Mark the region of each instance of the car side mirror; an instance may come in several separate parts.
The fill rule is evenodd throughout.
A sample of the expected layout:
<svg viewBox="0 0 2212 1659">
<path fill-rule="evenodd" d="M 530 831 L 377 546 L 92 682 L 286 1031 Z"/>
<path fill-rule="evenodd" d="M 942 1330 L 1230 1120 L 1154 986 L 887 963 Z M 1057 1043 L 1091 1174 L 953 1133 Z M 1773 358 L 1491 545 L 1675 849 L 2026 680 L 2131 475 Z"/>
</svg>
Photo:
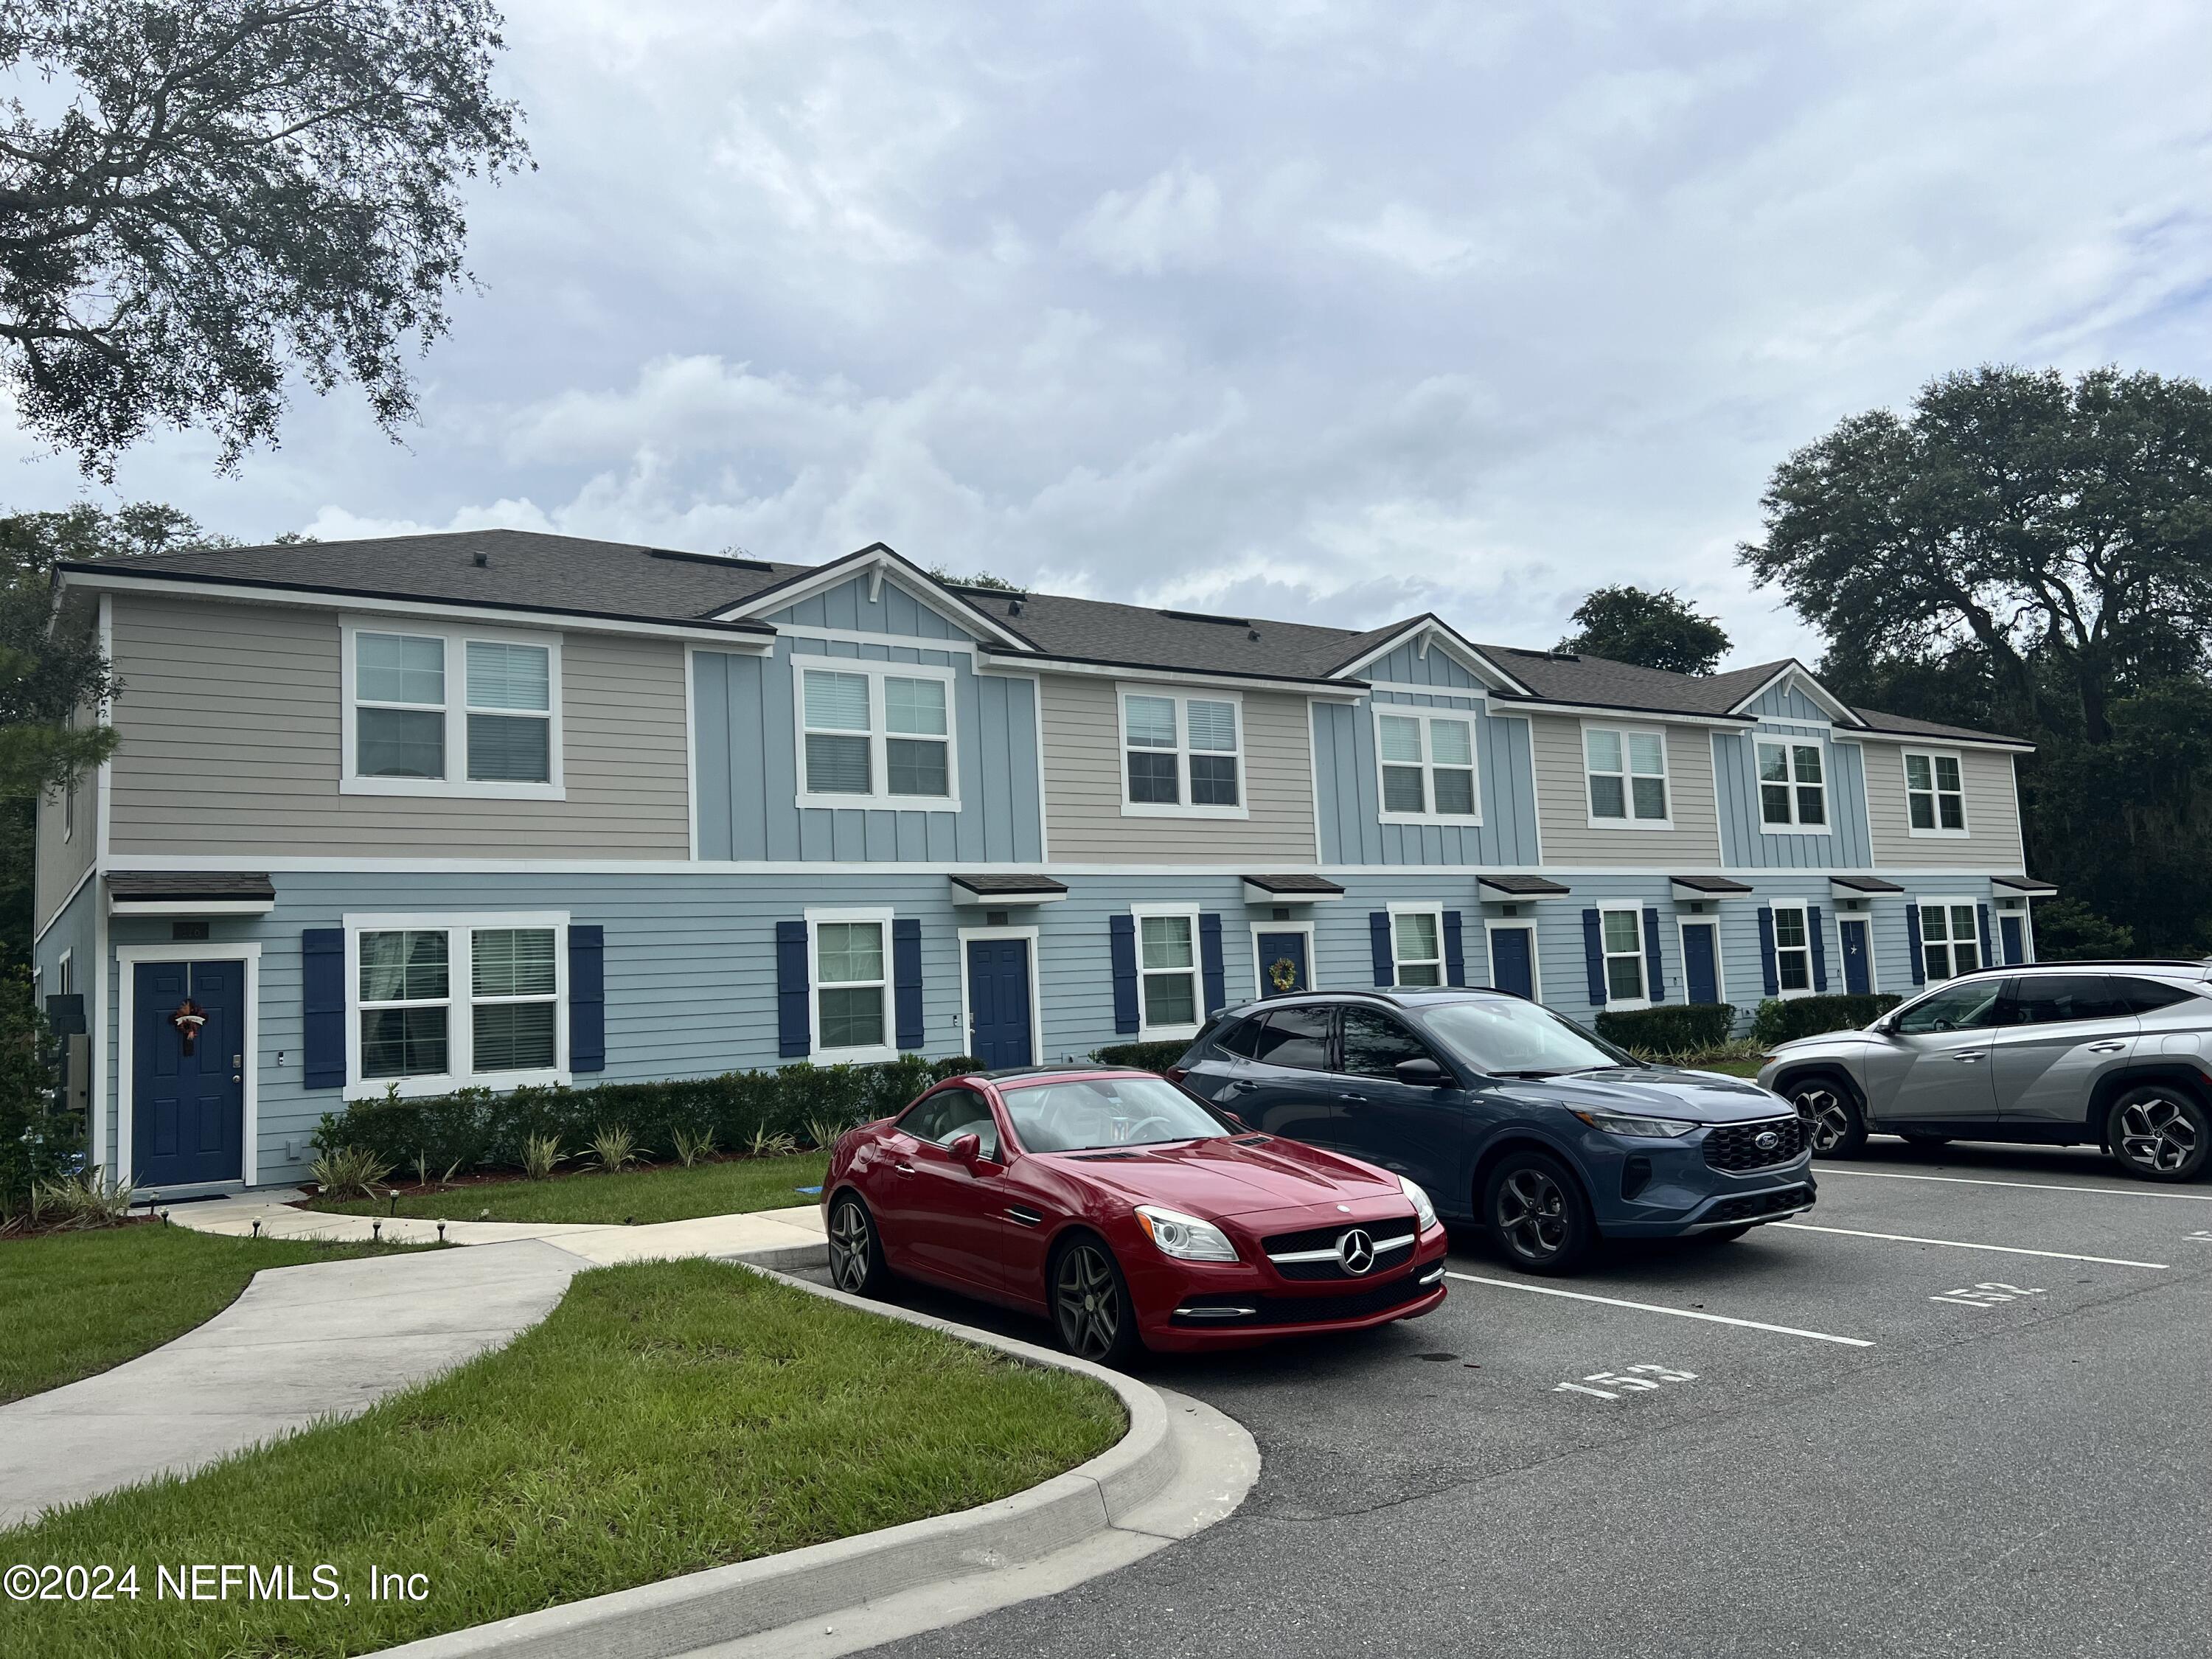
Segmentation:
<svg viewBox="0 0 2212 1659">
<path fill-rule="evenodd" d="M 953 1161 L 966 1165 L 971 1166 L 981 1161 L 981 1144 L 979 1136 L 973 1133 L 964 1133 L 955 1137 L 947 1146 L 947 1153 Z"/>
<path fill-rule="evenodd" d="M 1439 1087 L 1449 1085 L 1453 1079 L 1435 1060 L 1426 1057 L 1417 1057 L 1398 1061 L 1393 1069 L 1399 1082 L 1411 1086 Z"/>
</svg>

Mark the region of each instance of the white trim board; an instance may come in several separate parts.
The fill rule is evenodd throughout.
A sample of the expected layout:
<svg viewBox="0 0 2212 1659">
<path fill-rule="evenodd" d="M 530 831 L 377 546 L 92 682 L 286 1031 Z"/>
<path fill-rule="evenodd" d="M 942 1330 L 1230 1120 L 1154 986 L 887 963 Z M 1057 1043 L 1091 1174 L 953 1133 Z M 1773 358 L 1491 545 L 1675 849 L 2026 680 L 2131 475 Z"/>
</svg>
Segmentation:
<svg viewBox="0 0 2212 1659">
<path fill-rule="evenodd" d="M 249 1188 L 258 1183 L 258 1008 L 261 945 L 256 942 L 171 941 L 155 945 L 125 945 L 114 949 L 114 965 L 118 975 L 117 1153 L 118 1160 L 129 1157 L 133 1129 L 135 969 L 139 963 L 238 960 L 246 963 L 242 1082 L 241 1182 Z M 135 1184 L 135 1170 L 120 1176 Z"/>
</svg>

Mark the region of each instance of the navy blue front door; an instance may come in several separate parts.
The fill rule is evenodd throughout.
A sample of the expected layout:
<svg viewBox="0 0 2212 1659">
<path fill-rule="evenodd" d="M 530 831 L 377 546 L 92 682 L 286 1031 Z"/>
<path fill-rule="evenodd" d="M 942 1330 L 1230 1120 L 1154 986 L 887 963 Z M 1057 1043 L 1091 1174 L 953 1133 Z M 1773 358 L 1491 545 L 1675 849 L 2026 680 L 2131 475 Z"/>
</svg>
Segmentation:
<svg viewBox="0 0 2212 1659">
<path fill-rule="evenodd" d="M 2008 965 L 2021 963 L 2025 961 L 2024 933 L 2021 919 L 2016 915 L 2003 915 L 1999 919 L 2004 963 Z"/>
<path fill-rule="evenodd" d="M 1491 984 L 1498 989 L 1511 992 L 1533 1000 L 1534 997 L 1532 929 L 1521 927 L 1501 927 L 1490 929 Z"/>
<path fill-rule="evenodd" d="M 1681 928 L 1688 1000 L 1691 1004 L 1717 1004 L 1721 1000 L 1717 958 L 1716 927 L 1711 922 L 1686 922 Z"/>
<path fill-rule="evenodd" d="M 1307 936 L 1304 932 L 1261 933 L 1255 939 L 1261 996 L 1273 996 L 1308 990 L 1310 985 L 1307 952 Z"/>
<path fill-rule="evenodd" d="M 1862 918 L 1844 918 L 1838 923 L 1844 963 L 1846 992 L 1850 994 L 1860 995 L 1868 994 L 1871 988 L 1869 922 Z"/>
<path fill-rule="evenodd" d="M 200 963 L 146 963 L 135 965 L 131 1166 L 121 1173 L 140 1186 L 174 1186 L 242 1180 L 245 963 L 235 960 Z M 189 1040 L 175 1016 L 194 1011 L 204 1018 Z"/>
<path fill-rule="evenodd" d="M 1029 941 L 1018 939 L 969 940 L 967 949 L 970 1035 L 969 1051 L 991 1069 L 1035 1064 L 1032 1040 Z"/>
</svg>

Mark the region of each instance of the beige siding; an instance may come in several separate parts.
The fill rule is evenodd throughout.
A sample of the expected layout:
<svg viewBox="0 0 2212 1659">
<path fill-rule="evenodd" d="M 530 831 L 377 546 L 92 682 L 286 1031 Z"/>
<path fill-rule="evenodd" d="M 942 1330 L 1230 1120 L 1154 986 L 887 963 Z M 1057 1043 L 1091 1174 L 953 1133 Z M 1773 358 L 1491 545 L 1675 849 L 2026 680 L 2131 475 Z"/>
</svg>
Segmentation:
<svg viewBox="0 0 2212 1659">
<path fill-rule="evenodd" d="M 1589 823 L 1582 733 L 1583 722 L 1577 718 L 1538 714 L 1532 719 L 1532 740 L 1543 857 L 1547 865 L 1613 866 L 1679 866 L 1686 872 L 1717 865 L 1721 859 L 1711 743 L 1704 727 L 1666 726 L 1671 830 L 1600 828 Z M 1658 722 L 1631 720 L 1620 725 L 1649 726 Z"/>
<path fill-rule="evenodd" d="M 120 690 L 113 711 L 121 744 L 113 763 L 111 843 L 117 854 L 342 854 L 371 856 L 684 858 L 689 852 L 684 650 L 680 642 L 569 633 L 562 646 L 564 800 L 489 799 L 341 793 L 341 635 L 337 611 L 118 596 L 112 638 Z"/>
<path fill-rule="evenodd" d="M 1241 818 L 1123 817 L 1117 684 L 1105 677 L 1042 676 L 1043 767 L 1049 851 L 1054 861 L 1221 862 L 1255 872 L 1316 863 L 1308 701 L 1300 696 L 1249 691 L 1243 694 L 1245 788 L 1250 816 Z"/>
<path fill-rule="evenodd" d="M 64 839 L 64 812 L 63 791 L 43 793 L 36 805 L 35 830 L 34 927 L 44 927 L 69 899 L 90 866 L 96 849 L 100 792 L 99 774 L 88 771 L 76 785 L 76 801 L 69 838 Z M 80 715 L 80 724 L 89 726 L 90 716 Z"/>
<path fill-rule="evenodd" d="M 1863 746 L 1869 816 L 1875 868 L 1919 866 L 1987 869 L 1994 872 L 2021 872 L 2023 866 L 2013 756 L 2007 753 L 1929 745 L 1890 744 L 1868 740 Z M 1955 753 L 1960 759 L 1968 834 L 1963 836 L 1912 836 L 1909 830 L 1903 757 L 1908 748 L 1927 752 Z"/>
</svg>

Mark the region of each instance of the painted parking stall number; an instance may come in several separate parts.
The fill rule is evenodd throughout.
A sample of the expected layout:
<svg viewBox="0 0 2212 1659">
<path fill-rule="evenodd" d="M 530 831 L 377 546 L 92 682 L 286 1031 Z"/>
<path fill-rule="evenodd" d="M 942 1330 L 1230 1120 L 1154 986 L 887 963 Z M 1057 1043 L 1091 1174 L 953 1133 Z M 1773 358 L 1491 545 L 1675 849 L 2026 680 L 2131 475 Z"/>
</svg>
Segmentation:
<svg viewBox="0 0 2212 1659">
<path fill-rule="evenodd" d="M 1619 1370 L 1589 1374 L 1578 1382 L 1562 1382 L 1551 1391 L 1576 1393 L 1606 1400 L 1619 1400 L 1625 1393 L 1653 1392 L 1666 1384 L 1677 1384 L 1695 1381 L 1698 1374 L 1651 1362 L 1629 1364 Z"/>
<path fill-rule="evenodd" d="M 1943 1294 L 1929 1296 L 1928 1299 L 1981 1308 L 1986 1308 L 2046 1294 L 2041 1287 L 2028 1288 L 1999 1282 L 1984 1281 L 1968 1286 L 1955 1288 Z"/>
</svg>

